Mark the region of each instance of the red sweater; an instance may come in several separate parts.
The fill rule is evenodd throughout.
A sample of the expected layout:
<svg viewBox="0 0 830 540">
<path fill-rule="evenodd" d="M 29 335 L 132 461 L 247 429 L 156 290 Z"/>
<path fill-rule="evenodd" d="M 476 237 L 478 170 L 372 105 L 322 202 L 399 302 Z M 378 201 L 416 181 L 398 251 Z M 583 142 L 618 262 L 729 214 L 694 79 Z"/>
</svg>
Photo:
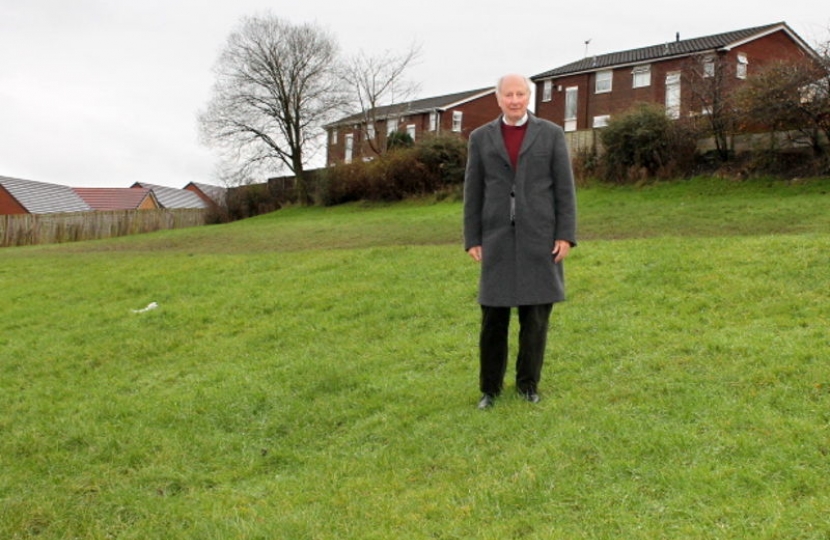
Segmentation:
<svg viewBox="0 0 830 540">
<path fill-rule="evenodd" d="M 502 133 L 510 160 L 514 169 L 517 167 L 518 158 L 523 139 L 527 130 L 527 122 L 520 126 L 511 126 L 502 122 L 501 127 Z"/>
</svg>

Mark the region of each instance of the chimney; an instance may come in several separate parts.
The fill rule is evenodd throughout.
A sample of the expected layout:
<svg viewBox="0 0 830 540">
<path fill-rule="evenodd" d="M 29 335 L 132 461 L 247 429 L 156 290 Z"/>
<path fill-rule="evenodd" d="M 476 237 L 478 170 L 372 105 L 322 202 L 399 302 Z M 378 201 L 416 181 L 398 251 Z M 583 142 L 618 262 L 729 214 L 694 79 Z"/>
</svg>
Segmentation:
<svg viewBox="0 0 830 540">
<path fill-rule="evenodd" d="M 680 40 L 680 33 L 678 32 L 676 32 L 676 42 L 679 42 Z"/>
</svg>

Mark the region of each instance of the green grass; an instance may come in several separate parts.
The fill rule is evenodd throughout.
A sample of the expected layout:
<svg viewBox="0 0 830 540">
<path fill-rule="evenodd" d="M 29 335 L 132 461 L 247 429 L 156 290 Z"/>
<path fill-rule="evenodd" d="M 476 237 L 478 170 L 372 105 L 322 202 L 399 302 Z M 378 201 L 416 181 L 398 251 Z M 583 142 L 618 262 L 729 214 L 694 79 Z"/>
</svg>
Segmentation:
<svg viewBox="0 0 830 540">
<path fill-rule="evenodd" d="M 420 202 L 285 210 L 243 222 L 78 244 L 3 249 L 0 258 L 0 538 L 183 539 L 594 538 L 830 538 L 830 291 L 830 180 L 736 182 L 702 179 L 636 188 L 592 187 L 579 191 L 581 243 L 567 263 L 569 301 L 555 308 L 540 405 L 531 406 L 508 392 L 491 412 L 476 411 L 478 309 L 475 302 L 477 269 L 460 248 L 460 204 Z M 133 314 L 154 300 L 158 309 Z"/>
</svg>

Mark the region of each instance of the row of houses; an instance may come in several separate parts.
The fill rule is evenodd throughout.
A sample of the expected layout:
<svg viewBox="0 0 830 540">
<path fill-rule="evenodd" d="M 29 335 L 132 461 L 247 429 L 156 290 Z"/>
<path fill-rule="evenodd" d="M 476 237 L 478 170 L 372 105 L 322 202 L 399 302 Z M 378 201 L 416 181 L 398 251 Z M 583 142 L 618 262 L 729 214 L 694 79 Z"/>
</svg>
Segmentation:
<svg viewBox="0 0 830 540">
<path fill-rule="evenodd" d="M 80 188 L 23 179 L 0 176 L 0 215 L 39 214 L 47 214 L 104 211 L 169 209 L 207 209 L 224 204 L 225 189 L 218 186 L 191 182 L 181 189 L 139 182 L 128 188 Z"/>
<path fill-rule="evenodd" d="M 784 22 L 689 39 L 682 39 L 677 34 L 672 41 L 635 49 L 588 57 L 533 75 L 535 115 L 558 123 L 572 136 L 602 128 L 614 117 L 638 102 L 660 103 L 671 118 L 706 115 L 710 112 L 694 92 L 696 82 L 723 75 L 723 91 L 730 91 L 772 62 L 810 58 L 819 59 L 819 55 Z M 371 159 L 375 154 L 372 148 L 384 148 L 390 133 L 405 132 L 414 140 L 429 134 L 453 133 L 466 138 L 475 129 L 500 115 L 492 86 L 380 107 L 370 111 L 345 117 L 327 126 L 327 164 L 331 166 L 359 159 Z M 138 182 L 129 188 L 77 188 L 0 176 L 0 214 L 38 214 L 147 209 L 205 209 L 224 203 L 226 195 L 224 188 L 191 182 L 181 189 Z M 572 143 L 581 139 L 571 136 Z"/>
<path fill-rule="evenodd" d="M 668 116 L 674 119 L 711 114 L 710 106 L 694 89 L 699 82 L 718 77 L 724 92 L 729 92 L 740 86 L 746 79 L 772 62 L 819 58 L 819 54 L 784 22 L 684 40 L 678 33 L 670 41 L 641 48 L 588 57 L 530 76 L 535 88 L 534 114 L 560 125 L 578 141 L 578 134 L 605 127 L 611 119 L 639 102 L 649 102 L 664 105 Z M 343 118 L 327 126 L 327 164 L 332 165 L 373 158 L 372 147 L 385 147 L 385 141 L 392 132 L 405 132 L 414 140 L 429 134 L 454 133 L 466 138 L 471 131 L 498 116 L 499 112 L 492 87 L 386 106 L 373 110 L 370 115 L 358 114 Z"/>
</svg>

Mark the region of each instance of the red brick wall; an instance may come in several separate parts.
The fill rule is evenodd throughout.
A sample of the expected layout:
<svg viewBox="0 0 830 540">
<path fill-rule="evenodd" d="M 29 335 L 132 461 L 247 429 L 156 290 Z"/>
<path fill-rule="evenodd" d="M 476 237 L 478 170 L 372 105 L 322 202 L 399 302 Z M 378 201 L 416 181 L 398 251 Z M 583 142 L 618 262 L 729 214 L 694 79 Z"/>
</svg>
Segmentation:
<svg viewBox="0 0 830 540">
<path fill-rule="evenodd" d="M 11 196 L 6 189 L 0 186 L 0 215 L 23 214 L 29 213 L 18 201 Z"/>
</svg>

